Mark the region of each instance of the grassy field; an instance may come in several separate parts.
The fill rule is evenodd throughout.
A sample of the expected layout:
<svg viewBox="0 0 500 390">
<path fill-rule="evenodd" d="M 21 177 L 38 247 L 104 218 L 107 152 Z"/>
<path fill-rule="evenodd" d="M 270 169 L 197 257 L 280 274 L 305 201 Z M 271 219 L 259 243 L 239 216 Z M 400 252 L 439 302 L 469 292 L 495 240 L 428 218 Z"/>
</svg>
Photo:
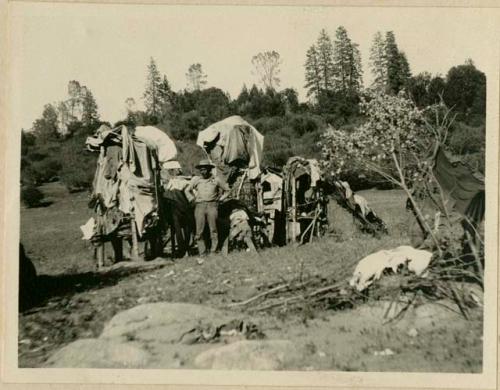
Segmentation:
<svg viewBox="0 0 500 390">
<path fill-rule="evenodd" d="M 251 297 L 268 287 L 284 281 L 316 277 L 336 281 L 348 279 L 359 259 L 377 250 L 409 243 L 408 230 L 410 215 L 405 211 L 404 198 L 400 192 L 372 190 L 361 192 L 389 227 L 389 235 L 374 238 L 359 231 L 350 215 L 333 202 L 330 203 L 330 233 L 325 237 L 307 245 L 268 249 L 255 256 L 242 252 L 231 253 L 229 257 L 211 256 L 199 265 L 194 257 L 174 261 L 160 258 L 143 267 L 124 267 L 100 274 L 94 272 L 95 264 L 90 246 L 82 240 L 79 228 L 91 216 L 85 193 L 69 194 L 56 182 L 43 188 L 51 205 L 42 208 L 21 210 L 21 240 L 41 276 L 42 300 L 38 306 L 20 314 L 19 367 L 39 367 L 57 349 L 76 339 L 98 336 L 106 322 L 116 313 L 142 303 L 163 301 L 197 303 L 219 308 Z M 321 355 L 312 354 L 294 369 L 326 369 L 333 370 L 479 372 L 482 364 L 482 319 L 480 313 L 469 321 L 443 321 L 421 330 L 418 339 L 410 338 L 403 329 L 380 325 L 369 312 L 358 309 L 335 312 L 326 310 L 307 313 L 252 314 L 252 320 L 258 321 L 267 334 L 275 337 L 292 338 L 310 346 L 311 351 L 326 349 Z M 374 351 L 386 346 L 396 352 L 396 356 L 384 359 L 374 358 Z"/>
</svg>

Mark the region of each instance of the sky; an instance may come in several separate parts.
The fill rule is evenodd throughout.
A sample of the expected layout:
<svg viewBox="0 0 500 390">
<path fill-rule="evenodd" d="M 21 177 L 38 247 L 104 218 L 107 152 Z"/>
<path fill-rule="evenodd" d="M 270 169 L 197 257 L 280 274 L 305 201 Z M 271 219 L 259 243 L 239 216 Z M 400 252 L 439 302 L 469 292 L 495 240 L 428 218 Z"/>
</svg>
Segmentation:
<svg viewBox="0 0 500 390">
<path fill-rule="evenodd" d="M 281 54 L 281 88 L 292 87 L 298 91 L 300 100 L 305 101 L 304 80 L 304 63 L 307 50 L 316 40 L 322 27 L 333 37 L 338 26 L 345 26 L 352 41 L 358 43 L 361 52 L 365 87 L 371 80 L 368 64 L 370 46 L 375 32 L 394 31 L 399 48 L 405 52 L 413 74 L 425 71 L 445 75 L 450 67 L 464 63 L 470 57 L 480 70 L 491 67 L 489 53 L 484 47 L 489 43 L 497 47 L 496 18 L 489 16 L 489 9 L 404 8 L 264 6 L 210 6 L 86 4 L 13 2 L 10 6 L 10 113 L 10 126 L 17 130 L 31 128 L 33 121 L 39 117 L 45 104 L 59 101 L 67 98 L 67 85 L 70 80 L 76 80 L 90 88 L 97 102 L 102 120 L 113 122 L 123 119 L 125 112 L 125 99 L 132 96 L 141 108 L 147 68 L 150 57 L 154 58 L 161 73 L 166 75 L 175 91 L 186 87 L 186 72 L 190 64 L 199 62 L 208 76 L 208 87 L 216 86 L 236 97 L 244 84 L 249 86 L 258 81 L 252 73 L 251 57 L 262 51 L 275 50 Z"/>
</svg>

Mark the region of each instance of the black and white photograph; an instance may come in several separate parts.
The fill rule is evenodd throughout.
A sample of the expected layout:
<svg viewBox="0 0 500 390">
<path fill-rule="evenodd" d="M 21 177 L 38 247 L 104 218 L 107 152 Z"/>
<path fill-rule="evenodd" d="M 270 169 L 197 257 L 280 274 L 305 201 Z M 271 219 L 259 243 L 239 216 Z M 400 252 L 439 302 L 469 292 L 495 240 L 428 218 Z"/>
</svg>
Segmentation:
<svg viewBox="0 0 500 390">
<path fill-rule="evenodd" d="M 367 7 L 330 6 L 59 3 L 14 1 L 8 4 L 8 118 L 5 175 L 5 244 L 11 249 L 5 276 L 10 309 L 3 341 L 12 346 L 12 367 L 50 380 L 52 373 L 93 371 L 95 383 L 113 371 L 117 382 L 153 372 L 166 383 L 178 384 L 168 372 L 175 372 L 187 384 L 200 384 L 213 373 L 245 385 L 236 373 L 245 372 L 255 380 L 267 373 L 318 374 L 404 374 L 418 378 L 400 386 L 423 386 L 424 374 L 450 374 L 432 387 L 469 386 L 495 387 L 497 357 L 498 168 L 498 9 L 457 7 Z M 339 384 L 368 386 L 378 383 L 361 378 Z M 308 380 L 294 384 L 331 385 Z"/>
</svg>

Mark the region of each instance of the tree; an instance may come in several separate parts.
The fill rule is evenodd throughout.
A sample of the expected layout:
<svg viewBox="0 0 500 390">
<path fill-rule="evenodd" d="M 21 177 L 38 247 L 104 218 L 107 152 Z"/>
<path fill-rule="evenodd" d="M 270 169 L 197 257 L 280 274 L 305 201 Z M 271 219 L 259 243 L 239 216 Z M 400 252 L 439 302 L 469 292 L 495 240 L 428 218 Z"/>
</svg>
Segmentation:
<svg viewBox="0 0 500 390">
<path fill-rule="evenodd" d="M 370 50 L 370 57 L 369 66 L 373 76 L 372 89 L 379 91 L 385 91 L 388 83 L 387 66 L 387 60 L 385 52 L 385 42 L 381 32 L 377 32 L 374 36 Z"/>
<path fill-rule="evenodd" d="M 318 65 L 320 70 L 321 78 L 321 89 L 328 91 L 333 89 L 334 84 L 334 74 L 333 51 L 333 45 L 329 36 L 326 31 L 327 30 L 322 29 L 319 36 L 316 44 L 316 48 L 318 55 Z"/>
<path fill-rule="evenodd" d="M 194 91 L 201 90 L 207 83 L 207 75 L 203 72 L 202 67 L 200 63 L 190 65 L 186 74 L 187 82 L 187 91 Z"/>
<path fill-rule="evenodd" d="M 467 60 L 465 64 L 453 67 L 448 72 L 446 78 L 446 84 L 444 92 L 444 98 L 445 102 L 448 106 L 453 107 L 454 111 L 460 114 L 460 119 L 467 120 L 471 119 L 473 115 L 484 117 L 486 105 L 486 77 L 484 73 L 477 69 L 471 60 Z"/>
<path fill-rule="evenodd" d="M 79 82 L 75 80 L 71 80 L 68 84 L 68 93 L 69 97 L 68 101 L 69 109 L 71 117 L 73 117 L 77 116 L 78 112 L 76 111 L 81 102 L 81 86 Z"/>
<path fill-rule="evenodd" d="M 280 67 L 282 61 L 279 53 L 273 50 L 274 51 L 267 51 L 259 53 L 252 57 L 252 64 L 254 68 L 253 74 L 257 76 L 264 89 L 271 89 L 275 90 L 280 84 L 280 77 L 279 79 Z"/>
<path fill-rule="evenodd" d="M 416 105 L 417 107 L 422 108 L 428 106 L 430 101 L 429 91 L 432 78 L 431 74 L 428 72 L 422 72 L 408 80 L 407 90 L 410 97 Z"/>
<path fill-rule="evenodd" d="M 432 103 L 437 103 L 441 101 L 443 97 L 446 84 L 445 80 L 439 75 L 437 75 L 431 79 L 428 89 L 429 101 Z"/>
<path fill-rule="evenodd" d="M 322 78 L 321 74 L 321 70 L 318 56 L 319 56 L 316 46 L 312 45 L 308 50 L 306 54 L 305 71 L 305 78 L 306 82 L 305 87 L 307 90 L 307 97 L 313 96 L 317 100 L 321 92 Z"/>
<path fill-rule="evenodd" d="M 293 113 L 298 111 L 299 107 L 298 94 L 296 90 L 291 88 L 287 88 L 280 92 L 281 96 L 285 106 L 285 112 L 288 113 Z"/>
<path fill-rule="evenodd" d="M 159 85 L 158 91 L 160 110 L 162 116 L 164 116 L 171 111 L 174 103 L 174 95 L 167 78 L 165 74 L 162 80 Z"/>
<path fill-rule="evenodd" d="M 147 113 L 152 116 L 157 118 L 160 112 L 160 106 L 161 102 L 160 99 L 159 92 L 161 81 L 161 77 L 160 73 L 157 68 L 156 64 L 153 58 L 151 56 L 150 62 L 147 68 L 147 75 L 146 88 L 143 96 Z"/>
<path fill-rule="evenodd" d="M 394 32 L 390 31 L 386 33 L 385 44 L 385 56 L 387 63 L 387 78 L 386 93 L 397 94 L 405 87 L 409 77 L 411 76 L 410 68 L 405 54 L 398 49 L 395 37 Z"/>
<path fill-rule="evenodd" d="M 58 124 L 58 117 L 56 109 L 50 104 L 45 105 L 42 113 L 42 117 L 36 120 L 33 124 L 33 130 L 36 137 L 40 142 L 44 142 L 51 141 L 59 139 Z"/>
<path fill-rule="evenodd" d="M 261 90 L 254 84 L 249 92 L 247 115 L 249 115 L 253 118 L 257 118 L 263 116 L 265 108 L 264 95 L 263 91 Z"/>
<path fill-rule="evenodd" d="M 362 84 L 362 73 L 360 52 L 357 44 L 353 43 L 348 36 L 347 31 L 342 25 L 336 29 L 336 38 L 333 49 L 333 89 L 345 95 L 357 95 L 360 91 Z"/>
<path fill-rule="evenodd" d="M 400 95 L 374 94 L 360 104 L 368 120 L 350 132 L 330 128 L 325 134 L 321 142 L 323 156 L 327 163 L 328 169 L 338 175 L 344 171 L 357 167 L 375 173 L 388 182 L 398 187 L 404 191 L 420 224 L 432 239 L 433 243 L 440 254 L 443 243 L 435 234 L 433 228 L 435 221 L 430 220 L 431 216 L 423 215 L 423 206 L 416 194 L 423 195 L 433 200 L 448 217 L 449 201 L 447 207 L 444 194 L 439 192 L 440 187 L 433 173 L 434 159 L 441 145 L 445 142 L 451 123 L 448 109 L 440 105 L 430 107 L 426 110 L 420 110 L 408 99 Z"/>
<path fill-rule="evenodd" d="M 87 127 L 91 127 L 96 124 L 99 120 L 98 106 L 94 98 L 92 93 L 89 89 L 85 89 L 85 93 L 83 97 L 82 112 L 82 124 Z"/>
<path fill-rule="evenodd" d="M 409 64 L 406 55 L 404 51 L 400 51 L 398 61 L 399 59 L 399 73 L 400 83 L 403 89 L 405 87 L 409 79 L 412 75 L 411 73 Z"/>
</svg>

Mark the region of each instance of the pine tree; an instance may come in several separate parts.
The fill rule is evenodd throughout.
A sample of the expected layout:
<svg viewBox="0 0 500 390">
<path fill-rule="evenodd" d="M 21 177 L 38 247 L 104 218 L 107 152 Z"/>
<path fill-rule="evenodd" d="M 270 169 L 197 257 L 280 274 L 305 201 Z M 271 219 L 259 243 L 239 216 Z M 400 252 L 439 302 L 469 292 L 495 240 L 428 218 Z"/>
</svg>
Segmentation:
<svg viewBox="0 0 500 390">
<path fill-rule="evenodd" d="M 387 75 L 387 59 L 385 53 L 385 42 L 381 33 L 377 32 L 374 36 L 370 50 L 370 59 L 369 66 L 373 76 L 373 82 L 371 87 L 376 90 L 385 91 L 387 87 L 388 82 Z"/>
<path fill-rule="evenodd" d="M 333 73 L 334 66 L 333 59 L 333 46 L 330 38 L 325 29 L 322 29 L 319 37 L 316 44 L 316 49 L 318 54 L 317 58 L 321 76 L 321 90 L 329 91 L 333 89 L 334 74 Z"/>
<path fill-rule="evenodd" d="M 386 91 L 387 93 L 396 94 L 405 87 L 411 74 L 409 65 L 405 53 L 400 51 L 397 46 L 394 32 L 390 31 L 386 33 L 385 46 L 385 55 L 387 62 L 387 80 Z"/>
<path fill-rule="evenodd" d="M 84 96 L 82 96 L 83 100 L 82 121 L 83 125 L 88 127 L 93 125 L 97 123 L 99 119 L 98 107 L 96 102 L 91 91 L 87 88 L 85 92 Z"/>
<path fill-rule="evenodd" d="M 161 77 L 160 73 L 157 68 L 156 64 L 153 58 L 151 56 L 150 62 L 147 68 L 147 75 L 146 88 L 143 96 L 147 113 L 154 117 L 158 117 L 160 110 L 160 103 L 159 92 L 161 81 Z"/>
<path fill-rule="evenodd" d="M 399 53 L 399 80 L 400 88 L 402 89 L 407 87 L 408 81 L 411 77 L 411 73 L 410 68 L 405 52 L 401 51 Z"/>
<path fill-rule="evenodd" d="M 305 87 L 307 90 L 307 97 L 314 96 L 317 100 L 321 92 L 321 71 L 319 63 L 318 53 L 315 45 L 312 45 L 308 50 L 306 55 L 305 70 L 305 78 L 306 82 Z"/>
<path fill-rule="evenodd" d="M 202 89 L 207 83 L 207 75 L 203 72 L 202 67 L 200 63 L 190 65 L 186 74 L 187 82 L 187 87 L 188 91 L 197 91 Z"/>
<path fill-rule="evenodd" d="M 343 94 L 344 95 L 354 95 L 360 92 L 362 84 L 362 77 L 361 58 L 357 43 L 353 43 L 348 36 L 347 31 L 342 25 L 336 31 L 336 39 L 334 43 L 333 60 L 333 74 L 334 78 L 333 82 L 334 90 Z"/>
<path fill-rule="evenodd" d="M 158 89 L 158 93 L 159 101 L 160 111 L 163 117 L 172 110 L 173 102 L 173 92 L 165 74 L 162 80 L 159 85 Z"/>
</svg>

